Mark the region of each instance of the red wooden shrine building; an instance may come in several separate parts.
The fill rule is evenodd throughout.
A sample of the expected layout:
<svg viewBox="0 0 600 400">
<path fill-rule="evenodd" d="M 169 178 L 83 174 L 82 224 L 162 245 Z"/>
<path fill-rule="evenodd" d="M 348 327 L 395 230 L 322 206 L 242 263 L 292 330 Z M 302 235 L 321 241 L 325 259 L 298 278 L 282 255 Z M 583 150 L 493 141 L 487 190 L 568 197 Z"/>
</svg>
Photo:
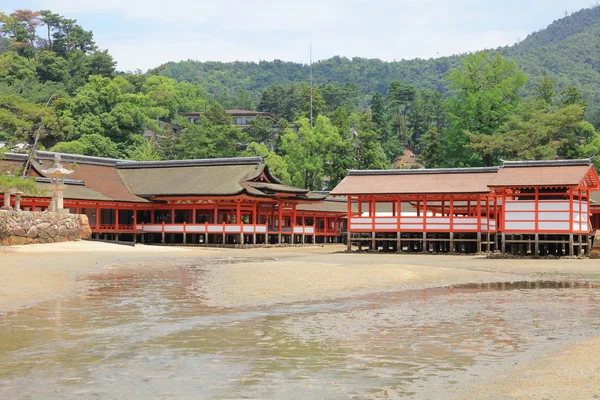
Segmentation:
<svg viewBox="0 0 600 400">
<path fill-rule="evenodd" d="M 87 214 L 95 237 L 150 242 L 197 244 L 250 244 L 321 243 L 338 241 L 345 230 L 345 204 L 326 199 L 326 194 L 313 193 L 283 184 L 272 175 L 262 157 L 222 159 L 140 162 L 62 154 L 64 166 L 75 171 L 65 180 L 64 207 L 75 213 Z M 41 173 L 51 164 L 55 153 L 37 152 L 31 163 L 30 175 L 35 176 L 40 188 L 49 188 L 50 181 Z M 0 162 L 1 173 L 15 172 L 24 166 L 28 155 L 8 153 Z M 50 192 L 37 196 L 24 196 L 20 207 L 25 210 L 46 210 L 50 204 Z"/>
<path fill-rule="evenodd" d="M 592 200 L 592 193 L 600 189 L 598 176 L 590 160 L 578 160 L 506 162 L 500 167 L 482 168 L 361 171 L 352 171 L 330 194 L 347 197 L 348 228 L 347 233 L 348 249 L 353 246 L 399 251 L 454 252 L 498 251 L 517 254 L 541 254 L 572 255 L 589 251 L 592 230 L 600 228 L 598 213 L 591 214 L 600 210 Z"/>
</svg>

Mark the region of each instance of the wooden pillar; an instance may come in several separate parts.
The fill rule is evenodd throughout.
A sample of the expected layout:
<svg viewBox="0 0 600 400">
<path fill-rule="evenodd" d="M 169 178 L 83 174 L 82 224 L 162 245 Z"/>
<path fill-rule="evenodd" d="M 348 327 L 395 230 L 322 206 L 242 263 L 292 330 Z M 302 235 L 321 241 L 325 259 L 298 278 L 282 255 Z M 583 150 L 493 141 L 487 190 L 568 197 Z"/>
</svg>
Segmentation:
<svg viewBox="0 0 600 400">
<path fill-rule="evenodd" d="M 398 253 L 400 253 L 402 252 L 401 241 L 401 233 L 399 230 L 397 233 L 396 244 L 397 244 L 397 248 L 396 252 Z"/>
<path fill-rule="evenodd" d="M 482 252 L 481 233 L 480 229 L 477 233 L 477 252 L 480 253 Z"/>
<path fill-rule="evenodd" d="M 134 206 L 133 211 L 133 224 L 134 232 L 137 231 L 137 210 Z"/>
<path fill-rule="evenodd" d="M 192 224 L 196 224 L 197 222 L 197 211 L 196 206 L 194 203 L 192 210 Z"/>
<path fill-rule="evenodd" d="M 452 231 L 450 231 L 449 236 L 449 253 L 452 254 L 454 253 L 454 232 Z"/>
<path fill-rule="evenodd" d="M 183 226 L 183 243 L 184 245 L 187 244 L 187 223 L 188 222 L 184 221 Z"/>
<path fill-rule="evenodd" d="M 481 195 L 478 195 L 477 198 L 477 209 L 476 207 L 477 213 L 477 229 L 480 234 L 481 232 L 482 224 L 481 217 Z"/>
<path fill-rule="evenodd" d="M 501 249 L 501 253 L 504 254 L 506 253 L 506 237 L 504 232 L 501 233 L 502 240 Z"/>
<path fill-rule="evenodd" d="M 306 220 L 306 216 L 304 215 L 301 216 L 302 228 L 302 232 L 301 239 L 303 246 L 305 243 L 305 234 Z"/>
<path fill-rule="evenodd" d="M 297 217 L 296 204 L 293 204 L 292 207 L 292 211 L 291 228 L 292 232 L 291 237 L 291 243 L 294 244 L 295 244 L 295 236 L 294 231 L 297 221 Z"/>
<path fill-rule="evenodd" d="M 282 216 L 283 212 L 282 207 L 282 202 L 278 202 L 278 239 L 279 243 L 277 244 L 281 245 L 282 243 L 282 226 L 283 220 Z"/>
<path fill-rule="evenodd" d="M 428 252 L 427 245 L 427 196 L 425 195 L 423 199 L 423 250 L 421 250 L 425 253 Z"/>
<path fill-rule="evenodd" d="M 533 255 L 539 255 L 539 250 L 540 252 L 539 245 L 539 235 L 537 232 L 535 233 L 534 246 L 534 251 Z M 536 218 L 536 229 L 537 231 L 537 216 Z"/>
<path fill-rule="evenodd" d="M 156 223 L 155 218 L 155 210 L 153 209 L 151 209 L 151 222 L 149 223 L 154 224 Z"/>
</svg>

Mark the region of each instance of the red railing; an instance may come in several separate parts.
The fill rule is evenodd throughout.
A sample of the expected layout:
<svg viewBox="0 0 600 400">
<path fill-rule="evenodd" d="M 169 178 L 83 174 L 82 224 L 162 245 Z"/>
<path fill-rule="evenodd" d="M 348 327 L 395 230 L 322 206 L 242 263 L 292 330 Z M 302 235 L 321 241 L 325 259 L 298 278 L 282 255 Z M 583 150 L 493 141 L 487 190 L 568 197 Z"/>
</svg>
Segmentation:
<svg viewBox="0 0 600 400">
<path fill-rule="evenodd" d="M 96 232 L 107 231 L 128 231 L 132 232 L 136 230 L 134 225 L 129 225 L 121 224 L 117 225 L 113 224 L 100 224 L 98 225 L 92 225 L 90 226 L 92 231 Z"/>
</svg>

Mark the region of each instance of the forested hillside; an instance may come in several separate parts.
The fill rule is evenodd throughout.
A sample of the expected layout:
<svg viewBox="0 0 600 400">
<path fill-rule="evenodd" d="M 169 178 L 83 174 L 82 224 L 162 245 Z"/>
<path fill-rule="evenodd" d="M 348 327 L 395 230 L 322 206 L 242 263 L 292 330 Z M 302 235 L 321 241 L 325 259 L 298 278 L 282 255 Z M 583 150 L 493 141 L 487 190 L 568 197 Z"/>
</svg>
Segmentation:
<svg viewBox="0 0 600 400">
<path fill-rule="evenodd" d="M 517 46 L 448 58 L 387 63 L 377 60 L 335 58 L 316 63 L 312 103 L 307 66 L 279 61 L 259 63 L 171 63 L 146 73 L 117 72 L 109 50 L 98 49 L 92 34 L 74 20 L 48 11 L 17 10 L 8 15 L 0 14 L 0 143 L 0 155 L 5 150 L 29 152 L 34 148 L 94 156 L 150 160 L 261 155 L 284 182 L 311 189 L 333 188 L 346 174 L 348 169 L 389 169 L 408 147 L 425 167 L 457 167 L 497 165 L 501 159 L 544 159 L 588 157 L 600 154 L 600 135 L 588 120 L 596 122 L 594 109 L 600 106 L 596 93 L 600 93 L 599 52 L 600 7 L 573 14 L 534 34 Z M 254 109 L 276 113 L 280 120 L 256 119 L 243 129 L 235 125 L 224 109 Z M 191 111 L 203 111 L 199 123 L 189 123 L 181 114 Z M 154 131 L 156 140 L 144 140 L 143 132 Z"/>
<path fill-rule="evenodd" d="M 590 121 L 600 127 L 600 116 L 597 111 L 600 107 L 600 6 L 579 11 L 551 23 L 546 29 L 531 34 L 518 44 L 493 50 L 506 58 L 514 61 L 528 77 L 528 82 L 521 94 L 525 96 L 534 94 L 535 88 L 544 76 L 552 78 L 561 87 L 572 85 L 579 87 L 590 106 Z M 357 85 L 362 103 L 366 105 L 375 91 L 385 95 L 391 81 L 398 80 L 421 89 L 433 90 L 446 94 L 448 89 L 447 73 L 460 64 L 461 55 L 424 60 L 404 60 L 396 62 L 385 62 L 375 59 L 333 57 L 313 64 L 313 72 L 315 84 L 335 83 L 341 85 L 349 83 Z M 308 65 L 275 60 L 271 61 L 230 63 L 187 61 L 166 63 L 151 72 L 178 80 L 200 84 L 219 99 L 224 100 L 228 97 L 235 97 L 238 92 L 248 92 L 250 98 L 256 99 L 265 88 L 274 84 L 284 85 L 308 81 L 309 73 Z"/>
</svg>

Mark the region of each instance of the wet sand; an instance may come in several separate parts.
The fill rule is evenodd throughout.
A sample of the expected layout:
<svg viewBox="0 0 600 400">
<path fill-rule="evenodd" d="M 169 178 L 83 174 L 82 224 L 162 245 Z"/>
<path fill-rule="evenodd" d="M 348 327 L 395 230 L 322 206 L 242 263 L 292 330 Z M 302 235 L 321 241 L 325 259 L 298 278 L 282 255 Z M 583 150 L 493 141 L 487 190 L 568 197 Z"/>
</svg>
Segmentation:
<svg viewBox="0 0 600 400">
<path fill-rule="evenodd" d="M 92 273 L 96 274 L 145 270 L 161 270 L 195 264 L 200 262 L 207 275 L 201 289 L 209 304 L 216 307 L 266 306 L 278 304 L 330 299 L 386 291 L 399 291 L 475 282 L 497 282 L 552 279 L 600 280 L 600 263 L 596 260 L 489 260 L 482 257 L 437 255 L 353 254 L 343 253 L 344 246 L 253 249 L 216 249 L 140 246 L 132 247 L 101 243 L 79 242 L 58 244 L 0 248 L 0 310 L 10 310 L 59 296 L 69 296 L 87 289 L 88 280 L 80 279 Z M 600 394 L 600 337 L 562 347 L 551 354 L 541 354 L 531 362 L 516 364 L 504 374 L 488 377 L 466 390 L 453 393 L 458 398 L 592 398 Z"/>
</svg>

